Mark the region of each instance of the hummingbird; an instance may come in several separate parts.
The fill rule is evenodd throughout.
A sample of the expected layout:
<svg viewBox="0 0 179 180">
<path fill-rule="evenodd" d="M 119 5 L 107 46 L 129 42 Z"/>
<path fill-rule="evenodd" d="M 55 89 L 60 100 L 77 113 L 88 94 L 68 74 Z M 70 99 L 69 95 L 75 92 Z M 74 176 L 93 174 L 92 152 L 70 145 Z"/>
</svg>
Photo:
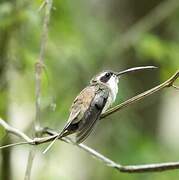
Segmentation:
<svg viewBox="0 0 179 180">
<path fill-rule="evenodd" d="M 136 67 L 130 68 L 120 72 L 115 72 L 110 70 L 104 71 L 101 72 L 92 78 L 88 86 L 84 88 L 74 100 L 71 107 L 70 112 L 69 118 L 68 118 L 67 122 L 62 130 L 57 136 L 55 139 L 62 138 L 72 134 L 76 135 L 75 139 L 75 143 L 79 144 L 80 143 L 84 141 L 90 134 L 92 130 L 93 130 L 96 123 L 100 118 L 100 115 L 106 111 L 115 101 L 118 91 L 118 84 L 121 77 L 125 74 L 131 73 L 136 71 L 148 69 L 152 69 L 157 68 L 154 66 L 143 66 L 139 67 Z M 52 146 L 53 142 L 49 145 Z M 44 152 L 47 150 L 49 146 L 48 146 L 46 150 Z"/>
</svg>

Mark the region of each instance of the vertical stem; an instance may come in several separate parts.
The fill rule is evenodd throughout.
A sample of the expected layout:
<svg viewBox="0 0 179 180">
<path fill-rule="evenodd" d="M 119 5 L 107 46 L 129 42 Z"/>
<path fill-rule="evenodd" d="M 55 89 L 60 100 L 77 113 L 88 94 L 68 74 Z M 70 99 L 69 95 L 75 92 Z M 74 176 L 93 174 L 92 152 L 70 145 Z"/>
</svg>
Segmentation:
<svg viewBox="0 0 179 180">
<path fill-rule="evenodd" d="M 33 162 L 35 154 L 35 149 L 31 149 L 28 156 L 28 161 L 25 174 L 24 180 L 30 180 L 32 167 Z"/>
<path fill-rule="evenodd" d="M 36 137 L 40 137 L 41 135 L 39 130 L 40 126 L 41 107 L 41 79 L 44 61 L 45 51 L 46 46 L 48 37 L 48 27 L 50 18 L 50 14 L 53 0 L 45 0 L 45 13 L 43 21 L 43 26 L 41 38 L 40 49 L 39 56 L 35 65 L 35 95 L 36 99 L 35 106 L 36 112 L 35 112 L 34 131 L 34 136 Z M 29 155 L 26 169 L 25 178 L 23 179 L 27 180 L 30 180 L 33 162 L 35 155 L 35 149 L 31 149 Z"/>
<path fill-rule="evenodd" d="M 40 126 L 40 120 L 41 110 L 40 106 L 41 98 L 41 78 L 42 68 L 42 64 L 40 60 L 38 59 L 36 64 L 35 67 L 35 94 L 36 98 L 35 98 L 36 100 L 35 105 L 36 109 L 35 107 L 36 111 L 35 120 L 34 124 L 35 136 L 39 136 L 38 134 L 38 130 Z"/>
</svg>

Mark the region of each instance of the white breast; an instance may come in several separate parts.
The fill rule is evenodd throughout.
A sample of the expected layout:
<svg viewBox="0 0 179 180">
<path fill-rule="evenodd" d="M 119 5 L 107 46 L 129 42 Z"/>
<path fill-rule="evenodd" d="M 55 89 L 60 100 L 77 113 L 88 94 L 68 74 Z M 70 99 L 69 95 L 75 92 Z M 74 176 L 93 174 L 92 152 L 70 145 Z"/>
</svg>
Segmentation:
<svg viewBox="0 0 179 180">
<path fill-rule="evenodd" d="M 107 83 L 107 84 L 109 87 L 111 91 L 112 101 L 114 102 L 116 98 L 116 96 L 118 92 L 118 78 L 117 77 L 113 75 Z"/>
<path fill-rule="evenodd" d="M 109 88 L 110 89 L 109 96 L 107 100 L 106 104 L 102 112 L 103 113 L 112 105 L 116 98 L 116 96 L 118 92 L 118 78 L 114 76 L 112 76 L 108 82 L 106 84 Z"/>
</svg>

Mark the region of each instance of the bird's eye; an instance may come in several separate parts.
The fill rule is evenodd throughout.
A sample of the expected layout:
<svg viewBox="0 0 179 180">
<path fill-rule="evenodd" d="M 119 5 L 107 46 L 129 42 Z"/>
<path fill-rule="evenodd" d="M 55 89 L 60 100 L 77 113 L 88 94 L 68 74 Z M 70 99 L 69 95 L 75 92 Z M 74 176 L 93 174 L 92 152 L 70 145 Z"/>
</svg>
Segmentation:
<svg viewBox="0 0 179 180">
<path fill-rule="evenodd" d="M 105 75 L 106 78 L 107 76 L 107 78 L 111 76 L 111 73 L 107 72 Z"/>
<path fill-rule="evenodd" d="M 100 79 L 101 82 L 105 83 L 111 78 L 112 74 L 111 72 L 106 72 Z"/>
</svg>

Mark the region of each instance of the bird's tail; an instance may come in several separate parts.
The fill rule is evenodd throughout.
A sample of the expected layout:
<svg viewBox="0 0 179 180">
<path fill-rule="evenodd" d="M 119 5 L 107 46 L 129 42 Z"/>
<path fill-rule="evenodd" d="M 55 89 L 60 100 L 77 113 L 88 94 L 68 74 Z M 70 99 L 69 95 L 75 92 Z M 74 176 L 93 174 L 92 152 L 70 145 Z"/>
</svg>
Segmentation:
<svg viewBox="0 0 179 180">
<path fill-rule="evenodd" d="M 72 125 L 70 122 L 68 122 L 60 133 L 57 134 L 55 138 L 54 136 L 54 139 L 47 147 L 43 152 L 44 155 L 52 146 L 56 141 L 56 140 L 69 135 L 75 132 L 77 127 L 79 127 L 75 125 L 77 124 Z"/>
<path fill-rule="evenodd" d="M 64 136 L 64 132 L 63 131 L 61 132 L 60 133 L 55 136 L 57 137 L 54 137 L 54 139 L 47 147 L 43 152 L 44 155 L 53 145 L 56 141 L 58 139 L 63 137 Z"/>
</svg>

